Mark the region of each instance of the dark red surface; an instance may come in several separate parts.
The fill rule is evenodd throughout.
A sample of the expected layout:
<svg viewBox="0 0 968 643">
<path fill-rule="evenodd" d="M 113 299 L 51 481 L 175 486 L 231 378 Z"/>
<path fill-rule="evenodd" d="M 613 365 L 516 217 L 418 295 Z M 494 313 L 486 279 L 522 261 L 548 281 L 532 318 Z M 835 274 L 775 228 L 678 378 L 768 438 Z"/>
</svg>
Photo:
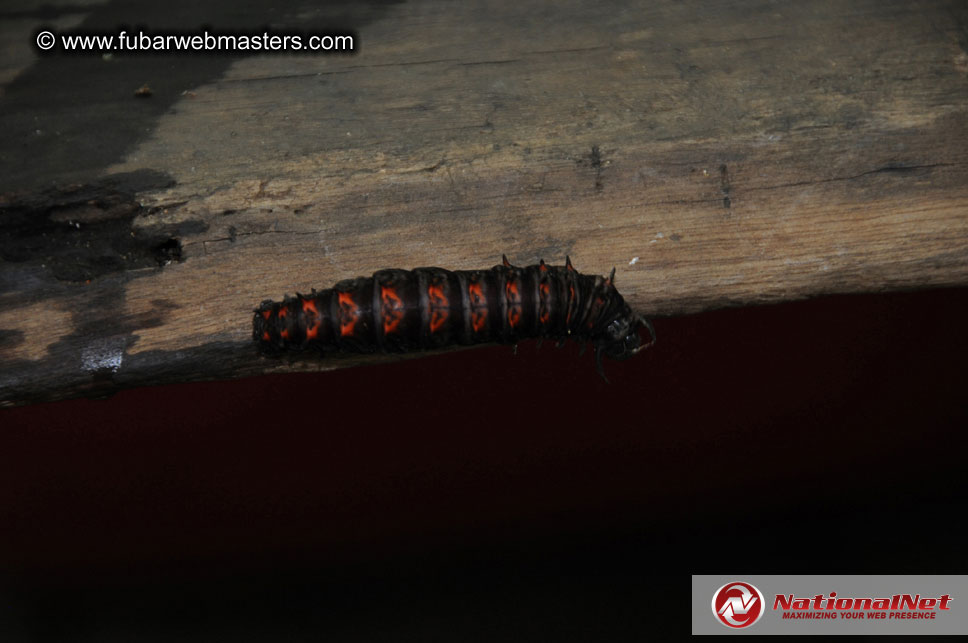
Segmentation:
<svg viewBox="0 0 968 643">
<path fill-rule="evenodd" d="M 964 479 L 968 289 L 846 297 L 657 320 L 658 346 L 635 359 L 606 365 L 611 385 L 598 379 L 590 353 L 578 358 L 577 347 L 492 347 L 371 368 L 131 390 L 102 401 L 80 400 L 0 411 L 0 572 L 23 611 L 80 589 L 123 602 L 129 588 L 163 587 L 165 595 L 217 583 L 255 588 L 282 577 L 304 589 L 335 578 L 356 589 L 389 583 L 400 590 L 393 600 L 444 602 L 459 614 L 448 579 L 474 595 L 473 605 L 506 600 L 508 578 L 522 595 L 553 597 L 584 587 L 579 604 L 586 605 L 608 587 L 630 601 L 624 614 L 635 622 L 636 592 L 645 592 L 651 574 L 680 578 L 723 570 L 775 571 L 964 572 L 968 566 L 952 517 L 966 510 Z"/>
</svg>

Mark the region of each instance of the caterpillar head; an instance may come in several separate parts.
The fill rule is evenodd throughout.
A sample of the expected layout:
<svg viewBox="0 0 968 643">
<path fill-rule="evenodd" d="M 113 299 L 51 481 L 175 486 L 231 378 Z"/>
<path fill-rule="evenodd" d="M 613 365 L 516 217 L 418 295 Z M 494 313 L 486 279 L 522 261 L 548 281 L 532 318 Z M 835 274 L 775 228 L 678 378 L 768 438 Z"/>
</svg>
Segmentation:
<svg viewBox="0 0 968 643">
<path fill-rule="evenodd" d="M 648 320 L 639 315 L 634 315 L 628 310 L 628 314 L 622 315 L 613 320 L 606 328 L 596 347 L 596 363 L 599 374 L 607 381 L 605 377 L 602 363 L 602 357 L 620 361 L 630 358 L 642 350 L 654 345 L 656 340 L 654 328 Z M 643 328 L 648 330 L 650 337 L 649 341 L 643 344 L 640 333 Z"/>
</svg>

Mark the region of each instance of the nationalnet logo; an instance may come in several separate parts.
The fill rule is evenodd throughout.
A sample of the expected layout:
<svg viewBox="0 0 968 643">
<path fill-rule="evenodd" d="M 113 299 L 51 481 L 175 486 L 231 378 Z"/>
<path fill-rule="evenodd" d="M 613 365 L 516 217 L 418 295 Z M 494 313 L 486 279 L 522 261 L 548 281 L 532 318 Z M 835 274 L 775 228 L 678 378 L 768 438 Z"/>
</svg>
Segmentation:
<svg viewBox="0 0 968 643">
<path fill-rule="evenodd" d="M 898 594 L 877 598 L 870 596 L 859 597 L 838 595 L 835 590 L 827 594 L 818 594 L 806 597 L 789 594 L 776 594 L 773 598 L 772 610 L 783 619 L 848 620 L 864 619 L 907 620 L 919 621 L 936 619 L 939 613 L 950 610 L 952 598 L 948 593 L 938 596 L 923 596 L 919 594 Z M 721 586 L 713 595 L 712 610 L 718 621 L 728 628 L 739 629 L 750 627 L 758 621 L 768 609 L 764 596 L 757 587 L 747 582 L 734 581 Z"/>
<path fill-rule="evenodd" d="M 724 585 L 717 590 L 712 599 L 712 610 L 717 619 L 727 628 L 740 629 L 751 626 L 761 618 L 764 612 L 764 598 L 759 589 L 749 583 L 734 581 Z"/>
<path fill-rule="evenodd" d="M 692 575 L 692 633 L 700 635 L 773 634 L 780 635 L 821 634 L 905 634 L 944 635 L 968 633 L 968 611 L 962 603 L 968 592 L 968 575 L 804 575 L 750 574 L 746 575 Z M 716 626 L 710 619 L 710 605 L 713 618 L 721 624 Z"/>
</svg>

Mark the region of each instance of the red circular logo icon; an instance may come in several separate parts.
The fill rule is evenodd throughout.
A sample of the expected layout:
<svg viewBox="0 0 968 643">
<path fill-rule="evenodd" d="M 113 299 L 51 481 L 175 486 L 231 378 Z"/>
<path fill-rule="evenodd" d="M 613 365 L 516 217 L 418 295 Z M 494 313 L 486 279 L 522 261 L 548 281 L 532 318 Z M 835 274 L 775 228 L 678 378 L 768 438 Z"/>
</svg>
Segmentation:
<svg viewBox="0 0 968 643">
<path fill-rule="evenodd" d="M 719 588 L 715 593 L 712 600 L 712 610 L 717 619 L 725 626 L 735 629 L 747 628 L 758 621 L 764 612 L 764 596 L 755 586 L 744 582 L 735 581 L 726 584 Z"/>
</svg>

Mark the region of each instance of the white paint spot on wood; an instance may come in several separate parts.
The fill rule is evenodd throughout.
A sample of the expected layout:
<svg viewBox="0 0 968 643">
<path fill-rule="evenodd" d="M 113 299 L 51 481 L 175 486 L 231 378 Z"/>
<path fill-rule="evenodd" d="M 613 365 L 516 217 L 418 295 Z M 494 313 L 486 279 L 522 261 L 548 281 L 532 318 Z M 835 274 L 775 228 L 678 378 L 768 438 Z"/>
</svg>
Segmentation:
<svg viewBox="0 0 968 643">
<path fill-rule="evenodd" d="M 82 349 L 81 357 L 83 369 L 88 372 L 94 372 L 104 370 L 117 371 L 121 368 L 126 341 L 125 337 L 109 337 L 95 339 Z"/>
</svg>

